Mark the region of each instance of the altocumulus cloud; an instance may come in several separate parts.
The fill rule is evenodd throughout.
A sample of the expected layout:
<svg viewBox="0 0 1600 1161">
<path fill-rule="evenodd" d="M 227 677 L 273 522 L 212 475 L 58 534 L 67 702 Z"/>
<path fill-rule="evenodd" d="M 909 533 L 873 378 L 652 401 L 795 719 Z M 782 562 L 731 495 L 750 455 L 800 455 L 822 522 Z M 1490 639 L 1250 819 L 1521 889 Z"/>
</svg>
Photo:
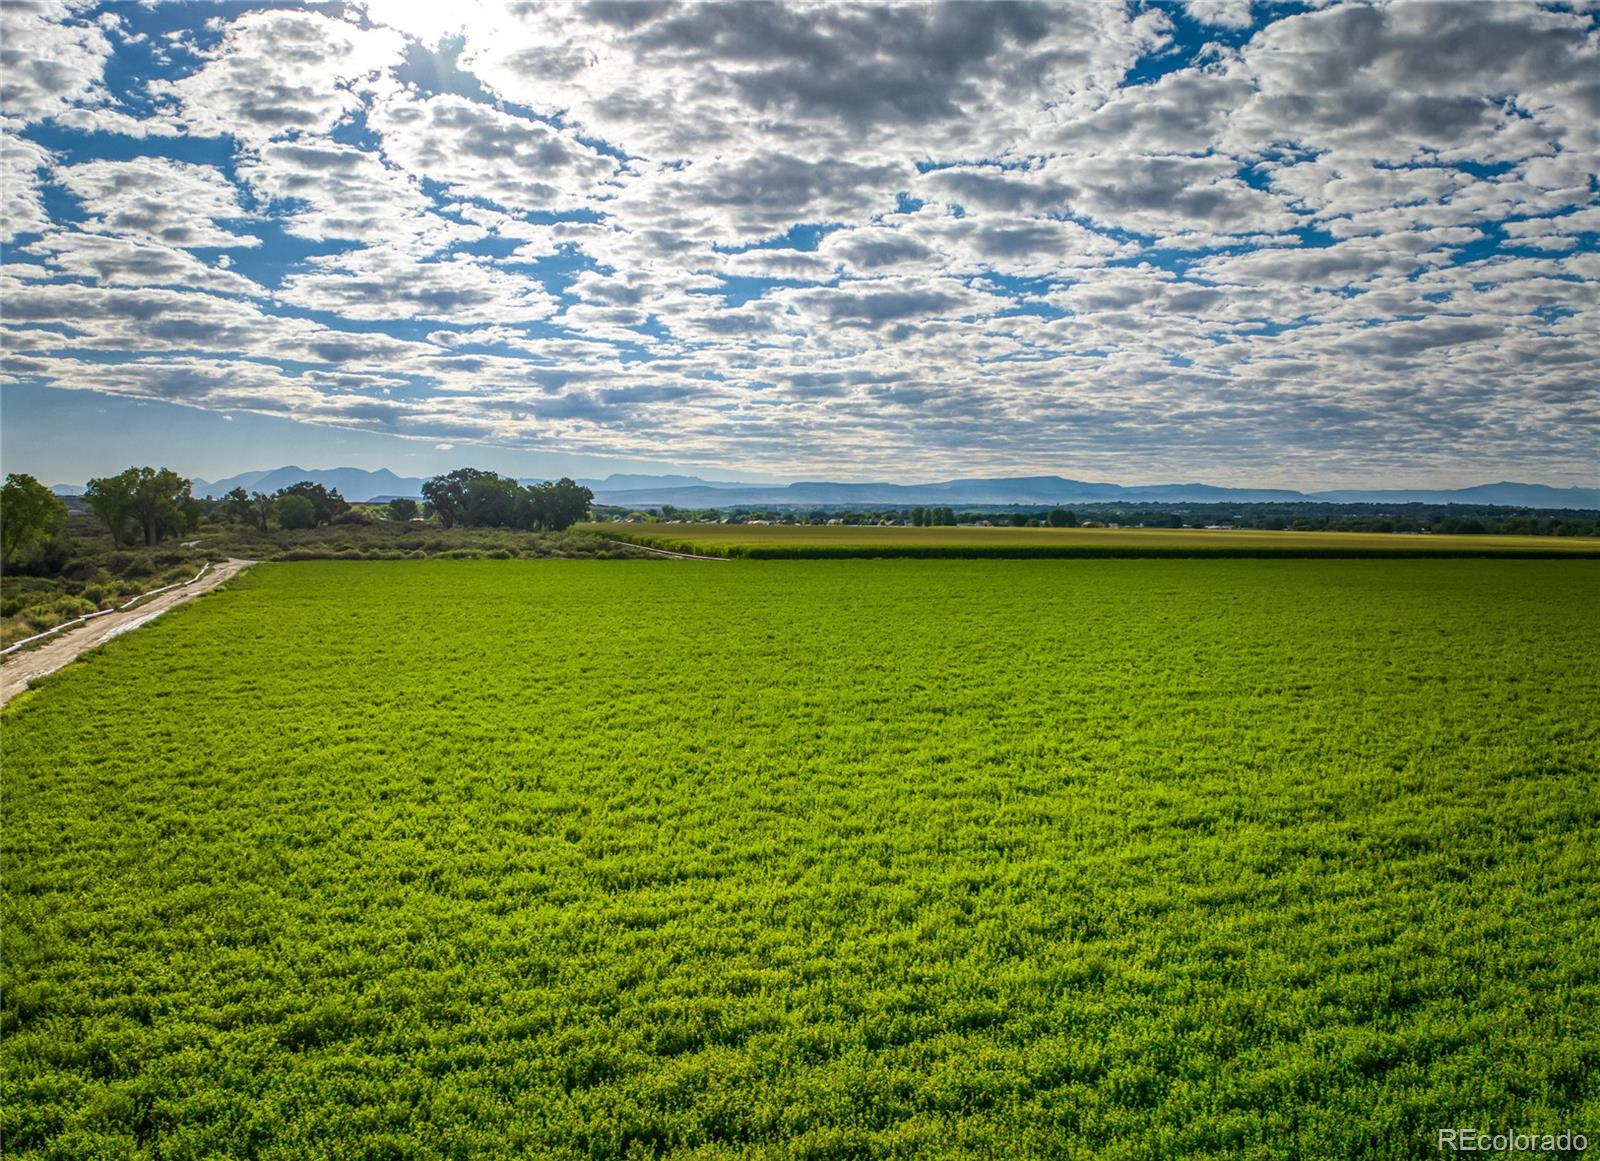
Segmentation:
<svg viewBox="0 0 1600 1161">
<path fill-rule="evenodd" d="M 10 0 L 0 9 L 4 380 L 257 412 L 426 439 L 709 460 L 800 473 L 1062 470 L 1133 477 L 1203 474 L 1220 481 L 1364 482 L 1396 471 L 1592 482 L 1600 450 L 1600 177 L 1600 14 L 1585 4 L 1251 4 L 1249 0 L 814 6 L 772 3 L 380 4 L 316 10 L 246 4 L 154 6 Z"/>
</svg>

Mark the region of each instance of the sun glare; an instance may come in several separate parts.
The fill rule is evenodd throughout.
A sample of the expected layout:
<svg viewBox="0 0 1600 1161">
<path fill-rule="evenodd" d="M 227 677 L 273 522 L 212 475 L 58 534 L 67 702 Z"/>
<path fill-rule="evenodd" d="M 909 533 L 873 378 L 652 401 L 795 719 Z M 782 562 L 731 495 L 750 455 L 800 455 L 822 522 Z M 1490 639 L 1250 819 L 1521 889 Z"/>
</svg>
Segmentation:
<svg viewBox="0 0 1600 1161">
<path fill-rule="evenodd" d="M 470 36 L 492 22 L 485 5 L 476 0 L 370 0 L 363 7 L 369 20 L 394 29 L 432 49 L 452 36 Z"/>
</svg>

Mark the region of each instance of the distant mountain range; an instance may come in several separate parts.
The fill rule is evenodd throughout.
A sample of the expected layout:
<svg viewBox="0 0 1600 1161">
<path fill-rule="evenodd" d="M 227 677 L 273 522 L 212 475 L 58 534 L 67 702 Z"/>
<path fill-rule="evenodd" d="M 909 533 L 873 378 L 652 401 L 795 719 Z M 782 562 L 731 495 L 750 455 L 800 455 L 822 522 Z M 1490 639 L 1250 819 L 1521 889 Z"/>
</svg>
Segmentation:
<svg viewBox="0 0 1600 1161">
<path fill-rule="evenodd" d="M 354 468 L 306 469 L 292 465 L 274 469 L 248 472 L 210 482 L 197 478 L 192 481 L 192 491 L 195 496 L 219 498 L 238 487 L 270 494 L 299 482 L 309 480 L 341 493 L 348 501 L 361 502 L 398 497 L 419 497 L 423 478 L 401 477 L 387 469 L 372 471 Z"/>
<path fill-rule="evenodd" d="M 1229 488 L 1196 483 L 1131 486 L 1047 477 L 962 479 L 917 485 L 799 482 L 783 487 L 725 484 L 620 489 L 592 484 L 599 502 L 638 508 L 669 504 L 686 509 L 738 505 L 781 507 L 1029 506 L 1110 503 L 1263 503 L 1278 502 L 1475 504 L 1541 508 L 1600 508 L 1600 488 L 1562 488 L 1506 482 L 1454 490 L 1347 490 L 1311 493 L 1277 489 Z"/>
<path fill-rule="evenodd" d="M 1514 507 L 1600 509 L 1600 489 L 1503 482 L 1459 489 L 1335 490 L 1309 493 L 1280 489 L 1233 488 L 1194 483 L 1129 486 L 1073 480 L 1055 476 L 957 479 L 923 484 L 798 482 L 784 486 L 710 481 L 687 475 L 612 474 L 604 479 L 579 479 L 604 504 L 641 508 L 670 504 L 682 508 L 746 506 L 787 507 L 1031 506 L 1108 503 L 1307 502 L 1392 504 L 1409 503 L 1495 505 Z M 374 471 L 352 468 L 314 469 L 290 466 L 243 473 L 217 481 L 193 480 L 194 495 L 219 497 L 236 487 L 269 493 L 305 479 L 339 491 L 348 501 L 365 502 L 419 496 L 424 478 L 400 476 L 386 469 Z M 82 488 L 58 484 L 54 490 L 63 495 L 80 493 Z"/>
<path fill-rule="evenodd" d="M 280 468 L 242 473 L 215 481 L 192 479 L 192 491 L 195 496 L 218 498 L 239 487 L 269 494 L 306 479 L 338 492 L 351 502 L 379 501 L 397 497 L 419 498 L 425 477 L 402 477 L 387 469 L 372 471 L 354 468 L 308 469 L 293 465 Z M 614 474 L 603 480 L 583 479 L 577 481 L 598 493 L 669 488 L 696 487 L 709 489 L 763 487 L 768 485 L 723 484 L 685 475 L 656 475 Z M 70 486 L 62 485 L 55 488 L 59 495 L 74 494 Z M 523 483 L 542 482 L 526 478 Z"/>
</svg>

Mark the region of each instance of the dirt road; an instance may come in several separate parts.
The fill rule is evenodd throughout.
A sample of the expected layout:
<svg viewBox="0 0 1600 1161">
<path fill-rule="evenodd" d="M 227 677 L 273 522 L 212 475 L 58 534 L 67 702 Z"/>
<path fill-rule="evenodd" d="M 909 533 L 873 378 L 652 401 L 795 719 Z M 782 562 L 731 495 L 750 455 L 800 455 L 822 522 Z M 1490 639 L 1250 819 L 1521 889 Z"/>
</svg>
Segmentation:
<svg viewBox="0 0 1600 1161">
<path fill-rule="evenodd" d="M 216 565 L 203 576 L 190 583 L 159 594 L 134 608 L 100 617 L 66 631 L 34 648 L 21 651 L 6 658 L 0 666 L 0 706 L 27 688 L 30 681 L 54 672 L 80 655 L 112 638 L 152 620 L 168 610 L 229 580 L 255 561 L 230 559 Z"/>
</svg>

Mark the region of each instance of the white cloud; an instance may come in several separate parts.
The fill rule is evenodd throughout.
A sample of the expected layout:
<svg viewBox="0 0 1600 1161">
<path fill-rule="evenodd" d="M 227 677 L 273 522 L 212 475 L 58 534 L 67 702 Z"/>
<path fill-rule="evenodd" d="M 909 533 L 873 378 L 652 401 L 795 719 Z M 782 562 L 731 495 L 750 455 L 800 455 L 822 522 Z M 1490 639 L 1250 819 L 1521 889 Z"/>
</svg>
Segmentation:
<svg viewBox="0 0 1600 1161">
<path fill-rule="evenodd" d="M 1184 14 L 1112 4 L 788 5 L 778 3 L 511 5 L 472 1 L 446 6 L 384 3 L 330 17 L 319 10 L 226 8 L 211 26 L 140 40 L 137 8 L 91 24 L 59 4 L 4 5 L 4 345 L 8 377 L 413 434 L 449 444 L 535 440 L 574 451 L 762 459 L 775 471 L 886 461 L 910 475 L 935 465 L 1153 473 L 1366 472 L 1384 464 L 1517 463 L 1573 477 L 1596 462 L 1600 33 L 1593 13 L 1525 4 L 1339 4 L 1287 17 L 1241 0 L 1187 0 Z M 1173 43 L 1187 23 L 1238 48 Z M 147 48 L 167 64 L 129 80 Z M 1141 58 L 1157 66 L 1154 81 L 1128 75 Z"/>
<path fill-rule="evenodd" d="M 230 295 L 264 296 L 262 287 L 242 276 L 206 265 L 182 249 L 132 238 L 52 231 L 29 247 L 31 252 L 43 256 L 53 272 L 89 279 L 106 286 L 146 287 L 169 286 Z"/>
<path fill-rule="evenodd" d="M 101 27 L 76 17 L 72 6 L 57 0 L 9 0 L 0 7 L 0 106 L 7 116 L 31 122 L 59 115 L 82 102 L 96 100 L 103 94 L 103 68 L 112 48 Z"/>
<path fill-rule="evenodd" d="M 385 156 L 404 171 L 443 183 L 459 196 L 486 200 L 511 210 L 568 210 L 580 207 L 602 192 L 601 185 L 619 168 L 615 160 L 540 121 L 513 116 L 486 105 L 448 94 L 421 99 L 400 92 L 375 102 L 367 122 L 382 135 Z"/>
<path fill-rule="evenodd" d="M 17 136 L 11 124 L 0 125 L 0 243 L 10 244 L 19 234 L 44 232 L 52 221 L 44 208 L 39 173 L 48 167 L 52 158 L 48 151 L 36 143 Z"/>
<path fill-rule="evenodd" d="M 175 99 L 190 132 L 203 135 L 225 134 L 253 143 L 297 133 L 326 132 L 361 107 L 360 93 L 403 58 L 403 38 L 383 28 L 366 29 L 310 11 L 245 11 L 226 21 L 222 42 L 208 53 L 204 67 L 176 81 L 151 83 L 152 92 Z"/>
<path fill-rule="evenodd" d="M 1198 22 L 1230 28 L 1248 28 L 1252 23 L 1251 0 L 1184 0 L 1184 7 L 1190 17 Z"/>
<path fill-rule="evenodd" d="M 127 235 L 166 245 L 186 247 L 252 247 L 260 244 L 256 237 L 231 231 L 218 223 L 250 217 L 239 199 L 239 190 L 213 167 L 148 157 L 125 161 L 98 160 L 54 168 L 53 179 L 79 200 L 88 219 L 81 228 L 93 232 Z"/>
</svg>

